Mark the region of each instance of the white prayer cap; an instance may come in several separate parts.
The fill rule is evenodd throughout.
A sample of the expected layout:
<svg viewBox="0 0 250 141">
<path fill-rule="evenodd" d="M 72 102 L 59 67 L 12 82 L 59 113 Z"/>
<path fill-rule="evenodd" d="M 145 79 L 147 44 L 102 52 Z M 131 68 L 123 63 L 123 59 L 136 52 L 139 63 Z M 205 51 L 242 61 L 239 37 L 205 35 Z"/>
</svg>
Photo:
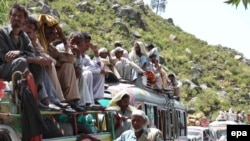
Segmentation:
<svg viewBox="0 0 250 141">
<path fill-rule="evenodd" d="M 157 52 L 151 51 L 148 53 L 148 57 L 150 58 L 154 55 L 156 56 L 159 55 L 155 53 Z"/>
<path fill-rule="evenodd" d="M 135 110 L 133 111 L 131 116 L 139 116 L 145 119 L 147 119 L 147 117 L 144 111 L 140 110 Z"/>
<path fill-rule="evenodd" d="M 103 53 L 107 53 L 109 51 L 105 48 L 101 48 L 98 50 L 98 54 Z"/>
<path fill-rule="evenodd" d="M 122 51 L 124 51 L 124 49 L 120 47 L 116 47 L 118 48 L 115 48 L 115 53 Z"/>
</svg>

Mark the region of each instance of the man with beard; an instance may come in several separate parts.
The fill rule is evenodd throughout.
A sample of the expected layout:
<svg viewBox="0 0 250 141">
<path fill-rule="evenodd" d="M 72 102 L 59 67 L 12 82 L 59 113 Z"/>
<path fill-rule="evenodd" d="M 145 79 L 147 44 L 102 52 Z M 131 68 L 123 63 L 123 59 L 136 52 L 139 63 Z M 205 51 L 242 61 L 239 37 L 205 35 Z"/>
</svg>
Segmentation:
<svg viewBox="0 0 250 141">
<path fill-rule="evenodd" d="M 60 110 L 60 108 L 55 105 L 60 105 L 60 102 L 56 95 L 51 93 L 52 89 L 48 89 L 48 84 L 43 82 L 49 79 L 49 78 L 45 70 L 42 66 L 42 64 L 34 63 L 39 61 L 42 58 L 37 58 L 33 47 L 26 33 L 23 32 L 22 29 L 24 23 L 28 16 L 27 10 L 21 5 L 15 4 L 11 9 L 9 14 L 10 18 L 10 25 L 3 27 L 0 31 L 0 45 L 1 43 L 0 52 L 0 77 L 7 81 L 11 81 L 11 76 L 13 72 L 18 71 L 24 72 L 25 69 L 28 68 L 34 76 L 37 87 L 38 97 L 41 102 L 42 107 L 50 108 L 56 110 Z M 46 78 L 46 80 L 43 79 Z"/>
<path fill-rule="evenodd" d="M 48 93 L 44 92 L 45 85 L 43 80 L 45 71 L 40 65 L 32 63 L 30 59 L 31 58 L 35 57 L 35 53 L 32 45 L 27 34 L 22 31 L 23 25 L 28 16 L 28 13 L 24 6 L 18 4 L 14 4 L 9 13 L 10 25 L 4 27 L 0 29 L 0 78 L 1 78 L 7 81 L 10 81 L 13 73 L 17 71 L 23 72 L 27 69 L 29 69 L 33 75 L 35 80 L 35 83 L 37 87 L 38 96 L 39 100 L 43 100 L 48 98 Z M 37 107 L 35 104 L 34 98 L 26 89 L 21 86 L 23 88 L 20 93 L 22 97 L 21 101 L 22 103 L 22 140 L 40 140 L 42 131 L 44 126 L 44 123 Z M 60 108 L 54 105 L 53 104 L 53 108 L 58 110 Z M 36 92 L 32 93 L 35 95 Z M 57 101 L 55 96 L 55 101 Z"/>
<path fill-rule="evenodd" d="M 58 21 L 53 17 L 49 15 L 43 14 L 42 14 L 38 16 L 38 21 L 40 25 L 37 35 L 42 47 L 44 48 L 44 52 L 51 56 L 55 61 L 55 65 L 57 69 L 57 75 L 63 92 L 64 98 L 64 102 L 66 102 L 70 104 L 72 108 L 76 110 L 77 111 L 84 111 L 85 109 L 78 104 L 80 97 L 77 84 L 74 66 L 74 62 L 75 58 L 68 46 L 67 40 L 63 33 L 61 28 L 59 25 Z M 53 45 L 54 41 L 59 41 L 63 42 L 62 46 L 58 48 L 57 48 Z"/>
<path fill-rule="evenodd" d="M 159 129 L 155 128 L 148 128 L 146 127 L 147 123 L 147 117 L 144 112 L 145 111 L 139 110 L 135 110 L 134 112 L 133 110 L 131 117 L 132 129 L 124 132 L 116 141 L 163 141 L 163 137 L 162 133 Z"/>
<path fill-rule="evenodd" d="M 147 52 L 145 47 L 143 43 L 144 42 L 136 41 L 134 44 L 134 46 L 132 50 L 129 54 L 129 60 L 130 60 L 136 64 L 145 71 L 146 71 L 147 68 L 146 68 L 148 64 Z M 138 76 L 138 72 L 133 69 L 132 72 L 132 79 L 133 83 L 137 78 Z"/>
<path fill-rule="evenodd" d="M 56 61 L 50 56 L 44 52 L 44 50 L 39 41 L 36 35 L 36 31 L 38 30 L 39 26 L 39 25 L 38 21 L 34 18 L 30 16 L 28 16 L 26 22 L 23 27 L 23 31 L 27 33 L 31 41 L 35 51 L 37 58 L 35 61 L 36 62 L 42 66 L 45 67 L 46 71 L 48 74 L 51 80 L 56 91 L 56 93 L 61 102 L 65 100 L 63 94 L 60 83 L 58 79 L 56 70 L 55 65 Z"/>
<path fill-rule="evenodd" d="M 15 4 L 11 9 L 9 15 L 10 23 L 11 24 L 7 26 L 0 29 L 0 45 L 1 43 L 0 50 L 0 78 L 10 82 L 12 73 L 16 71 L 20 71 L 22 72 L 29 66 L 26 57 L 29 56 L 34 56 L 34 51 L 31 43 L 27 35 L 21 30 L 26 18 L 27 18 L 28 14 L 27 10 L 22 6 L 17 4 Z"/>
</svg>

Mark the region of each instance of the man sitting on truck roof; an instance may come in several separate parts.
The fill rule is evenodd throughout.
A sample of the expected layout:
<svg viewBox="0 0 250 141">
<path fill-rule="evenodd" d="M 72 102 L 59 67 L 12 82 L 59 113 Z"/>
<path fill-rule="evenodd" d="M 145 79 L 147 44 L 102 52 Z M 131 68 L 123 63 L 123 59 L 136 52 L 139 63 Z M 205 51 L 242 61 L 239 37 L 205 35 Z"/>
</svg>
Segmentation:
<svg viewBox="0 0 250 141">
<path fill-rule="evenodd" d="M 132 75 L 132 69 L 138 73 L 143 74 L 144 72 L 144 70 L 143 70 L 135 63 L 128 59 L 124 57 L 123 58 L 124 49 L 120 47 L 117 47 L 114 52 L 115 54 L 115 59 L 113 59 L 115 67 L 117 70 L 122 79 L 129 81 L 131 81 Z"/>
<path fill-rule="evenodd" d="M 104 68 L 106 72 L 105 78 L 105 82 L 108 83 L 112 82 L 115 83 L 119 82 L 119 80 L 122 80 L 120 75 L 116 68 L 115 67 L 110 57 L 108 49 L 104 48 L 100 48 L 98 51 L 99 56 L 101 61 L 104 65 Z"/>
<path fill-rule="evenodd" d="M 65 102 L 69 103 L 72 108 L 77 111 L 84 111 L 85 109 L 86 108 L 79 106 L 78 102 L 80 99 L 80 95 L 78 89 L 75 72 L 74 64 L 75 56 L 73 55 L 66 38 L 61 28 L 57 19 L 52 16 L 44 14 L 40 14 L 39 16 L 38 14 L 38 21 L 40 25 L 38 31 L 38 38 L 45 52 L 55 59 L 56 61 L 55 65 L 57 69 L 57 75 L 63 92 L 64 98 L 64 102 Z M 55 45 L 52 44 L 56 42 L 57 41 L 61 41 L 62 43 L 62 47 L 58 47 L 57 49 Z"/>
<path fill-rule="evenodd" d="M 80 90 L 83 90 L 80 94 L 82 98 L 81 98 L 80 102 L 87 105 L 88 106 L 93 105 L 95 100 L 96 101 L 104 97 L 104 90 L 105 76 L 106 72 L 103 66 L 104 66 L 102 62 L 100 60 L 98 53 L 98 45 L 94 44 L 91 43 L 92 38 L 89 33 L 83 32 L 79 32 L 78 31 L 71 33 L 71 34 L 69 38 L 70 40 L 70 44 L 76 55 L 75 66 L 76 72 L 79 79 L 79 83 L 78 85 Z M 94 56 L 92 59 L 87 53 L 87 52 L 90 48 L 92 52 Z M 86 88 L 82 87 L 82 85 L 86 85 Z M 81 93 L 85 91 L 87 93 Z M 85 90 L 88 89 L 88 91 Z M 87 95 L 85 94 L 88 93 Z"/>
<path fill-rule="evenodd" d="M 24 69 L 27 68 L 31 71 L 35 79 L 36 85 L 37 87 L 38 97 L 41 102 L 38 106 L 45 108 L 49 108 L 55 110 L 61 110 L 57 105 L 62 105 L 57 97 L 53 86 L 49 85 L 50 79 L 45 69 L 45 64 L 48 65 L 48 63 L 42 62 L 43 59 L 37 56 L 31 41 L 23 29 L 23 25 L 27 23 L 26 22 L 28 17 L 28 13 L 25 7 L 16 3 L 10 10 L 10 20 L 11 24 L 7 26 L 0 29 L 0 41 L 1 45 L 0 54 L 1 58 L 0 59 L 0 78 L 9 81 L 11 80 L 11 76 L 15 71 L 19 71 L 24 72 Z"/>
</svg>

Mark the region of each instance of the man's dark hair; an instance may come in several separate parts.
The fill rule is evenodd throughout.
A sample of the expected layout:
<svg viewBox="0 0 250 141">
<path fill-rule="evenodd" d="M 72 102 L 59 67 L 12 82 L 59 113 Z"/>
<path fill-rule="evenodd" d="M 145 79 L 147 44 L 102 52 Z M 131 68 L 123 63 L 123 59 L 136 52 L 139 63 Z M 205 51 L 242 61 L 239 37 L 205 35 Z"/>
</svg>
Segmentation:
<svg viewBox="0 0 250 141">
<path fill-rule="evenodd" d="M 69 36 L 69 40 L 73 43 L 74 41 L 74 43 L 79 40 L 80 40 L 81 32 L 79 31 L 74 31 L 72 32 L 71 32 Z"/>
<path fill-rule="evenodd" d="M 172 73 L 171 73 L 167 76 L 170 77 L 174 77 L 176 76 Z"/>
<path fill-rule="evenodd" d="M 118 41 L 117 40 L 114 44 L 115 47 L 122 47 L 122 43 Z"/>
<path fill-rule="evenodd" d="M 145 47 L 148 48 L 154 48 L 154 45 L 151 43 L 150 43 Z"/>
<path fill-rule="evenodd" d="M 89 33 L 83 32 L 82 31 L 82 36 L 83 40 L 91 40 L 91 35 Z"/>
<path fill-rule="evenodd" d="M 10 10 L 9 15 L 10 17 L 12 15 L 12 11 L 13 9 L 17 9 L 19 11 L 23 12 L 26 19 L 28 16 L 28 12 L 26 8 L 22 5 L 15 3 L 17 4 L 14 4 Z"/>
<path fill-rule="evenodd" d="M 33 24 L 35 26 L 35 30 L 38 30 L 39 29 L 39 25 L 38 21 L 34 18 L 30 16 L 28 16 L 26 21 L 25 25 L 28 24 Z"/>
<path fill-rule="evenodd" d="M 91 40 L 91 36 L 87 33 L 78 31 L 76 31 L 72 32 L 69 36 L 69 39 L 71 44 L 78 44 L 83 41 L 87 40 Z"/>
</svg>

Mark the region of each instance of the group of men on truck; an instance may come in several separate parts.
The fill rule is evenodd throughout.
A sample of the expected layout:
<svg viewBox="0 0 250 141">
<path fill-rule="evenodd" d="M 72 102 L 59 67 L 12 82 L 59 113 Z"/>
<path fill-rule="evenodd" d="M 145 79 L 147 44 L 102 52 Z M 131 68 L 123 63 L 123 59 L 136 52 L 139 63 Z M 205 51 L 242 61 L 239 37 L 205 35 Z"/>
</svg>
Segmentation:
<svg viewBox="0 0 250 141">
<path fill-rule="evenodd" d="M 106 51 L 98 49 L 97 45 L 91 44 L 91 37 L 88 33 L 76 31 L 71 33 L 67 39 L 63 33 L 56 18 L 49 15 L 41 14 L 35 19 L 29 15 L 25 7 L 19 4 L 14 4 L 9 13 L 10 24 L 0 29 L 0 78 L 6 81 L 11 81 L 13 73 L 17 71 L 24 72 L 26 68 L 33 74 L 38 97 L 38 106 L 42 109 L 62 110 L 65 112 L 85 111 L 88 106 L 95 104 L 96 101 L 104 97 L 104 89 L 105 77 L 107 77 L 107 68 L 104 67 L 105 62 L 102 62 L 100 54 Z M 115 67 L 118 73 L 116 76 L 120 81 L 133 82 L 141 72 L 143 75 L 148 69 L 154 72 L 156 79 L 155 86 L 159 89 L 165 88 L 167 79 L 159 62 L 159 54 L 152 44 L 148 45 L 148 54 L 142 42 L 136 41 L 132 50 L 126 58 L 122 56 L 127 53 L 120 45 L 113 50 L 114 55 Z M 118 99 L 111 101 L 110 107 L 118 106 L 121 115 L 124 122 L 131 118 L 128 127 L 132 124 L 133 129 L 121 134 L 123 131 L 118 134 L 119 128 L 117 130 L 117 136 L 118 140 L 136 139 L 150 136 L 146 133 L 154 133 L 154 138 L 162 138 L 161 131 L 152 129 L 146 130 L 145 127 L 147 122 L 147 118 L 144 112 L 139 110 L 132 110 L 128 104 L 129 94 L 123 93 Z M 177 89 L 177 82 L 174 73 L 168 76 L 170 81 L 170 85 Z M 93 52 L 95 58 L 91 59 L 86 53 L 90 47 Z M 129 70 L 125 70 L 124 67 Z M 178 91 L 178 97 L 180 92 Z M 148 59 L 150 60 L 148 64 Z"/>
</svg>

